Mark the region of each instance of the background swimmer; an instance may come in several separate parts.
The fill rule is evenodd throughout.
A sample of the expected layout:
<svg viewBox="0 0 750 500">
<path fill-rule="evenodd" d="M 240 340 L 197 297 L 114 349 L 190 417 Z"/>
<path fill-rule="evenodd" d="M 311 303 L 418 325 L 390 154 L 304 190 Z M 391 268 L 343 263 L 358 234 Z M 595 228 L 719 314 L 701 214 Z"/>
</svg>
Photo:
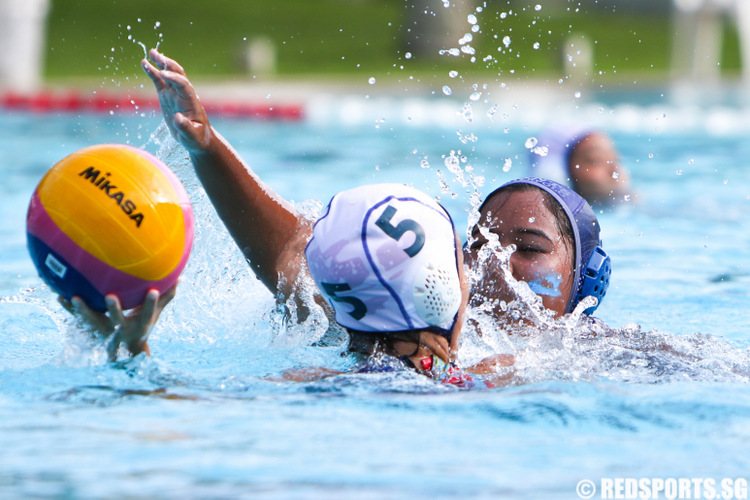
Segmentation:
<svg viewBox="0 0 750 500">
<path fill-rule="evenodd" d="M 570 187 L 592 204 L 597 205 L 608 205 L 623 201 L 626 195 L 632 195 L 629 174 L 626 168 L 621 164 L 619 154 L 611 138 L 604 131 L 575 127 L 560 127 L 547 130 L 540 135 L 536 145 L 530 152 L 530 172 L 533 176 L 550 179 Z"/>
</svg>

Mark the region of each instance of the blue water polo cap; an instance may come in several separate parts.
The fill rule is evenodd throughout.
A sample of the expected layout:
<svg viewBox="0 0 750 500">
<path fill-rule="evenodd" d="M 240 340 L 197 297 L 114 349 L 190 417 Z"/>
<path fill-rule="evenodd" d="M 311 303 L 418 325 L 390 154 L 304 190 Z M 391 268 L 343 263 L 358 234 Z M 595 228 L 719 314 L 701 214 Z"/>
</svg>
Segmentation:
<svg viewBox="0 0 750 500">
<path fill-rule="evenodd" d="M 601 302 L 608 288 L 611 274 L 611 259 L 601 246 L 600 231 L 598 220 L 593 210 L 587 201 L 571 189 L 557 182 L 551 180 L 533 177 L 527 177 L 510 181 L 498 188 L 495 193 L 511 185 L 520 184 L 531 185 L 543 190 L 554 198 L 562 207 L 571 223 L 573 231 L 575 251 L 575 272 L 574 281 L 577 285 L 572 292 L 565 312 L 570 313 L 583 298 L 592 295 L 598 299 L 598 304 L 585 310 L 585 314 L 592 314 Z"/>
</svg>

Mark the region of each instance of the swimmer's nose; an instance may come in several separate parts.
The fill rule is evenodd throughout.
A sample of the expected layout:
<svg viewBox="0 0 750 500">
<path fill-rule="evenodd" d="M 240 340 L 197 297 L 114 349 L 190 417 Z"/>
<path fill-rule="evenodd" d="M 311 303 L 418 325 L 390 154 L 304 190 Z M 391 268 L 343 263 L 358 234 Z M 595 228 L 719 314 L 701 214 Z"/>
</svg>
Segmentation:
<svg viewBox="0 0 750 500">
<path fill-rule="evenodd" d="M 515 253 L 510 256 L 508 263 L 509 268 L 512 276 L 518 280 L 522 280 L 521 279 L 516 273 L 516 267 L 515 262 L 516 258 Z"/>
</svg>

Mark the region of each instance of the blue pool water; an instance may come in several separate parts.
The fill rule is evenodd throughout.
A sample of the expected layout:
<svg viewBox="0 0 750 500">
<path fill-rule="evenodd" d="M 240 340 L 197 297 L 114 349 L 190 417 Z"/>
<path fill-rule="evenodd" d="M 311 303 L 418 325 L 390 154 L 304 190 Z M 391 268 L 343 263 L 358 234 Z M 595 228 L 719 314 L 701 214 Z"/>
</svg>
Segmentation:
<svg viewBox="0 0 750 500">
<path fill-rule="evenodd" d="M 0 498 L 298 498 L 302 499 L 467 498 L 576 498 L 579 481 L 612 478 L 747 478 L 750 474 L 750 354 L 748 348 L 750 264 L 750 139 L 744 107 L 691 107 L 664 101 L 646 106 L 574 103 L 563 109 L 513 102 L 496 109 L 444 100 L 408 101 L 356 97 L 315 100 L 304 122 L 279 123 L 215 119 L 215 125 L 270 185 L 310 214 L 336 191 L 366 182 L 406 181 L 439 197 L 464 229 L 473 195 L 483 195 L 503 181 L 524 174 L 525 141 L 561 115 L 607 127 L 614 137 L 640 196 L 600 215 L 605 246 L 615 260 L 612 287 L 597 314 L 606 324 L 595 335 L 559 324 L 510 341 L 497 331 L 482 341 L 467 335 L 464 359 L 511 349 L 518 358 L 518 385 L 500 389 L 462 392 L 411 373 L 348 374 L 305 384 L 277 380 L 284 370 L 308 367 L 350 368 L 340 342 L 317 343 L 323 332 L 280 323 L 270 295 L 255 279 L 216 218 L 181 151 L 165 133 L 158 116 L 0 114 L 0 357 Z M 102 345 L 86 340 L 35 273 L 25 250 L 25 208 L 36 183 L 53 163 L 76 149 L 100 142 L 127 142 L 159 154 L 183 179 L 194 201 L 198 224 L 195 248 L 175 298 L 151 336 L 152 357 L 108 365 Z"/>
</svg>

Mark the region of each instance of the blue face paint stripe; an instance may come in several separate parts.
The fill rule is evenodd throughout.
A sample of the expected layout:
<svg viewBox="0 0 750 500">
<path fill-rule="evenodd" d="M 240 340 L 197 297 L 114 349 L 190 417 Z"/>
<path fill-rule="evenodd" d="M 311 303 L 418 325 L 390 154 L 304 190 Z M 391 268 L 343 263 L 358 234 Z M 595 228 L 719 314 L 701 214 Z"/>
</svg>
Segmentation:
<svg viewBox="0 0 750 500">
<path fill-rule="evenodd" d="M 531 290 L 538 295 L 541 295 L 553 297 L 558 297 L 562 295 L 562 293 L 559 288 L 563 278 L 559 275 L 549 275 L 547 276 L 543 276 L 538 279 L 528 282 L 527 283 Z M 546 283 L 550 286 L 544 284 Z"/>
</svg>

